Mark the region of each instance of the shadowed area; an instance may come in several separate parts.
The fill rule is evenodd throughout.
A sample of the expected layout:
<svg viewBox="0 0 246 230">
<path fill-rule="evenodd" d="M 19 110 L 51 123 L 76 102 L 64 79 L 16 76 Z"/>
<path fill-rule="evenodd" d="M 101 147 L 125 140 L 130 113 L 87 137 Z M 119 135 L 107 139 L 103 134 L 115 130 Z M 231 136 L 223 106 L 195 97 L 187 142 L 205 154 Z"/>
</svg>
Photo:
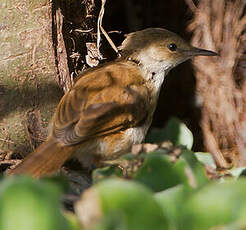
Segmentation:
<svg viewBox="0 0 246 230">
<path fill-rule="evenodd" d="M 4 154 L 2 157 L 6 154 L 16 153 L 25 155 L 39 145 L 46 138 L 48 129 L 47 128 L 50 122 L 56 106 L 63 94 L 55 82 L 48 82 L 28 81 L 20 86 L 15 82 L 11 84 L 3 84 L 1 81 L 0 88 L 0 149 Z"/>
<path fill-rule="evenodd" d="M 57 104 L 61 97 L 62 97 L 63 93 L 59 87 L 55 83 L 42 83 L 35 87 L 30 86 L 29 88 L 26 83 L 25 87 L 14 87 L 16 86 L 11 87 L 6 85 L 0 85 L 0 93 L 1 97 L 0 102 L 0 120 L 5 119 L 8 115 L 17 110 L 24 110 L 33 109 L 33 107 L 39 106 L 40 109 L 45 109 L 49 105 Z"/>
</svg>

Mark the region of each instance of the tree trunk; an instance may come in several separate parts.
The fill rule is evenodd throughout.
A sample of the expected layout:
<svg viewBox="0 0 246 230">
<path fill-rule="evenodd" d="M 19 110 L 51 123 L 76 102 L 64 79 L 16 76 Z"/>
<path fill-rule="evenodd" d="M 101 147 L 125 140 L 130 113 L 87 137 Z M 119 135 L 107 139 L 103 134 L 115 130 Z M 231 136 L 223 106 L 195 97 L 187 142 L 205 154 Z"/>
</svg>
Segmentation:
<svg viewBox="0 0 246 230">
<path fill-rule="evenodd" d="M 246 75 L 245 66 L 245 31 L 246 27 L 245 2 L 240 0 L 230 1 L 222 0 L 218 1 L 210 0 L 201 0 L 198 5 L 198 9 L 195 9 L 195 17 L 189 29 L 194 32 L 193 45 L 217 51 L 220 53 L 220 57 L 196 58 L 194 62 L 197 81 L 197 94 L 199 94 L 202 114 L 201 126 L 203 130 L 205 146 L 207 150 L 214 154 L 217 164 L 221 167 L 229 167 L 231 162 L 234 165 L 246 165 L 246 83 L 245 79 Z"/>
<path fill-rule="evenodd" d="M 10 153 L 13 157 L 13 153 L 24 155 L 31 151 L 46 138 L 48 131 L 47 127 L 51 119 L 57 104 L 63 93 L 61 89 L 65 92 L 69 90 L 73 83 L 73 78 L 77 76 L 79 72 L 88 67 L 86 60 L 96 59 L 97 57 L 87 57 L 89 54 L 88 42 L 93 45 L 96 39 L 95 33 L 97 21 L 94 0 L 75 0 L 77 1 L 57 0 L 52 1 L 46 0 L 36 0 L 16 1 L 2 0 L 0 3 L 0 160 L 5 160 L 6 164 L 11 163 L 8 159 Z"/>
<path fill-rule="evenodd" d="M 3 0 L 0 4 L 0 96 L 0 148 L 4 154 L 6 151 L 24 153 L 44 139 L 47 133 L 44 128 L 47 126 L 58 100 L 62 94 L 57 85 L 54 77 L 57 73 L 52 38 L 52 12 L 51 5 L 49 0 L 41 0 L 13 1 Z"/>
</svg>

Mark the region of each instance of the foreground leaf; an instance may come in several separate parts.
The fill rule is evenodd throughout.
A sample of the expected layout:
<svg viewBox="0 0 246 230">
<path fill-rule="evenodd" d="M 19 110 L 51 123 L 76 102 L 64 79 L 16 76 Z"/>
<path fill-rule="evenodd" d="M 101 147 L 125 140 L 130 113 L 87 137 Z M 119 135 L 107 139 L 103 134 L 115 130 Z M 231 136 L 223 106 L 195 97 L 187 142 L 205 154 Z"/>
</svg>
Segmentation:
<svg viewBox="0 0 246 230">
<path fill-rule="evenodd" d="M 153 190 L 153 191 L 158 192 L 177 185 L 187 182 L 187 178 L 185 174 L 185 169 L 186 165 L 185 162 L 178 160 L 174 163 L 171 163 L 168 155 L 164 153 L 161 150 L 158 152 L 149 153 L 149 154 L 145 156 L 145 159 L 143 164 L 138 170 L 135 175 L 134 179 L 144 184 Z"/>
<path fill-rule="evenodd" d="M 196 157 L 202 164 L 210 166 L 211 168 L 215 170 L 217 166 L 216 165 L 215 161 L 213 157 L 210 153 L 204 152 L 197 152 L 195 153 L 194 153 Z"/>
<path fill-rule="evenodd" d="M 237 181 L 228 181 L 224 183 L 212 183 L 204 187 L 191 196 L 184 205 L 185 209 L 182 222 L 181 221 L 178 229 L 187 230 L 206 230 L 218 226 L 242 226 L 245 228 L 233 228 L 236 229 L 245 229 L 246 225 L 246 180 L 244 179 L 240 179 Z"/>
<path fill-rule="evenodd" d="M 162 230 L 169 229 L 166 218 L 164 216 L 161 208 L 157 201 L 153 197 L 151 192 L 145 187 L 138 183 L 119 179 L 109 179 L 98 183 L 88 190 L 85 193 L 82 198 L 75 206 L 76 213 L 83 224 L 90 229 L 105 229 L 150 230 L 148 229 Z"/>
<path fill-rule="evenodd" d="M 152 129 L 146 139 L 146 142 L 157 143 L 157 142 L 161 142 L 166 140 L 170 140 L 174 145 L 182 145 L 189 149 L 191 149 L 193 144 L 193 136 L 191 132 L 184 123 L 182 123 L 179 119 L 175 118 L 171 118 L 164 129 Z"/>
<path fill-rule="evenodd" d="M 9 230 L 55 230 L 53 229 L 65 230 L 69 229 L 66 220 L 61 212 L 60 197 L 61 191 L 54 183 L 42 181 L 35 181 L 29 177 L 19 176 L 8 178 L 2 181 L 0 185 L 0 229 Z"/>
<path fill-rule="evenodd" d="M 103 168 L 99 168 L 93 171 L 92 177 L 93 179 L 93 183 L 96 183 L 106 178 L 113 178 L 120 177 L 124 176 L 122 174 L 122 170 L 115 165 L 111 165 L 113 166 L 108 166 Z"/>
<path fill-rule="evenodd" d="M 184 215 L 183 210 L 184 202 L 187 198 L 185 191 L 184 185 L 179 185 L 177 186 L 176 186 L 161 192 L 155 194 L 155 198 L 160 205 L 161 205 L 164 215 L 167 216 L 169 222 L 171 227 L 171 229 L 177 229 L 178 224 L 180 216 Z"/>
<path fill-rule="evenodd" d="M 153 190 L 153 191 L 158 192 L 175 186 L 180 184 L 184 184 L 194 188 L 198 188 L 208 183 L 209 181 L 206 175 L 205 169 L 201 163 L 197 160 L 193 152 L 189 150 L 185 149 L 181 149 L 181 155 L 173 163 L 170 159 L 170 155 L 167 155 L 166 152 L 161 149 L 155 152 L 147 154 L 141 167 L 137 171 L 135 175 L 134 179 L 144 184 Z"/>
<path fill-rule="evenodd" d="M 186 163 L 188 167 L 186 169 L 186 174 L 188 178 L 189 182 L 188 183 L 194 188 L 199 188 L 209 182 L 209 180 L 206 175 L 206 171 L 204 167 L 197 159 L 194 153 L 194 152 L 191 151 L 187 149 L 184 149 L 182 152 L 181 159 L 183 159 Z"/>
</svg>

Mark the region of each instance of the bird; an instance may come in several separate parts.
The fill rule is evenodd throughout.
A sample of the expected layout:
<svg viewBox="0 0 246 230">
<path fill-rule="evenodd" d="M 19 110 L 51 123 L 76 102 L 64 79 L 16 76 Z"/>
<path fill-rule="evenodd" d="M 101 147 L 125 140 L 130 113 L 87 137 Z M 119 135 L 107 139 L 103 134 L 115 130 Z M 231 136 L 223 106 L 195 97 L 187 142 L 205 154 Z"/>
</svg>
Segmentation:
<svg viewBox="0 0 246 230">
<path fill-rule="evenodd" d="M 57 107 L 51 122 L 52 127 L 46 140 L 35 150 L 31 153 L 15 168 L 8 171 L 6 175 L 27 174 L 35 178 L 38 178 L 56 173 L 69 158 L 77 158 L 85 167 L 89 167 L 94 164 L 117 158 L 122 155 L 129 152 L 134 144 L 139 144 L 143 141 L 152 121 L 153 116 L 158 100 L 161 87 L 165 78 L 169 71 L 181 63 L 196 56 L 219 56 L 216 52 L 195 47 L 191 45 L 178 35 L 172 32 L 162 28 L 149 28 L 127 34 L 119 49 L 120 57 L 110 62 L 102 64 L 94 68 L 89 69 L 78 76 L 78 79 L 73 86 L 61 99 Z"/>
</svg>

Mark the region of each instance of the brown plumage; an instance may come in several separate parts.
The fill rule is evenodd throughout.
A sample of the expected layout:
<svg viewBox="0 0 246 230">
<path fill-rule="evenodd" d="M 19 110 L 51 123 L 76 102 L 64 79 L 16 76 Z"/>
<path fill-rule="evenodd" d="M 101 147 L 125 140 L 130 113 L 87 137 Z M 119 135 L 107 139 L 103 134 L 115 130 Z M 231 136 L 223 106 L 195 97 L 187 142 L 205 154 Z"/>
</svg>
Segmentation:
<svg viewBox="0 0 246 230">
<path fill-rule="evenodd" d="M 38 147 L 33 153 L 28 155 L 23 162 L 20 163 L 17 168 L 16 168 L 8 173 L 9 175 L 14 174 L 29 174 L 36 178 L 37 178 L 44 174 L 50 174 L 54 172 L 59 169 L 68 158 L 74 150 L 74 146 L 67 146 L 65 147 L 60 144 L 56 142 L 51 138 L 48 138 L 45 142 Z"/>
<path fill-rule="evenodd" d="M 57 107 L 52 123 L 52 129 L 48 138 L 45 142 L 32 153 L 19 165 L 7 174 L 29 174 L 37 178 L 43 175 L 52 173 L 58 170 L 67 159 L 71 157 L 77 157 L 86 165 L 93 163 L 92 159 L 97 158 L 102 160 L 114 158 L 129 151 L 132 145 L 138 143 L 142 142 L 151 123 L 153 114 L 156 106 L 160 89 L 165 76 L 171 68 L 193 56 L 198 55 L 214 56 L 216 53 L 209 51 L 198 49 L 191 46 L 173 33 L 163 29 L 152 28 L 130 34 L 122 44 L 122 57 L 114 62 L 109 63 L 88 71 L 81 75 L 71 90 L 63 96 Z"/>
</svg>

